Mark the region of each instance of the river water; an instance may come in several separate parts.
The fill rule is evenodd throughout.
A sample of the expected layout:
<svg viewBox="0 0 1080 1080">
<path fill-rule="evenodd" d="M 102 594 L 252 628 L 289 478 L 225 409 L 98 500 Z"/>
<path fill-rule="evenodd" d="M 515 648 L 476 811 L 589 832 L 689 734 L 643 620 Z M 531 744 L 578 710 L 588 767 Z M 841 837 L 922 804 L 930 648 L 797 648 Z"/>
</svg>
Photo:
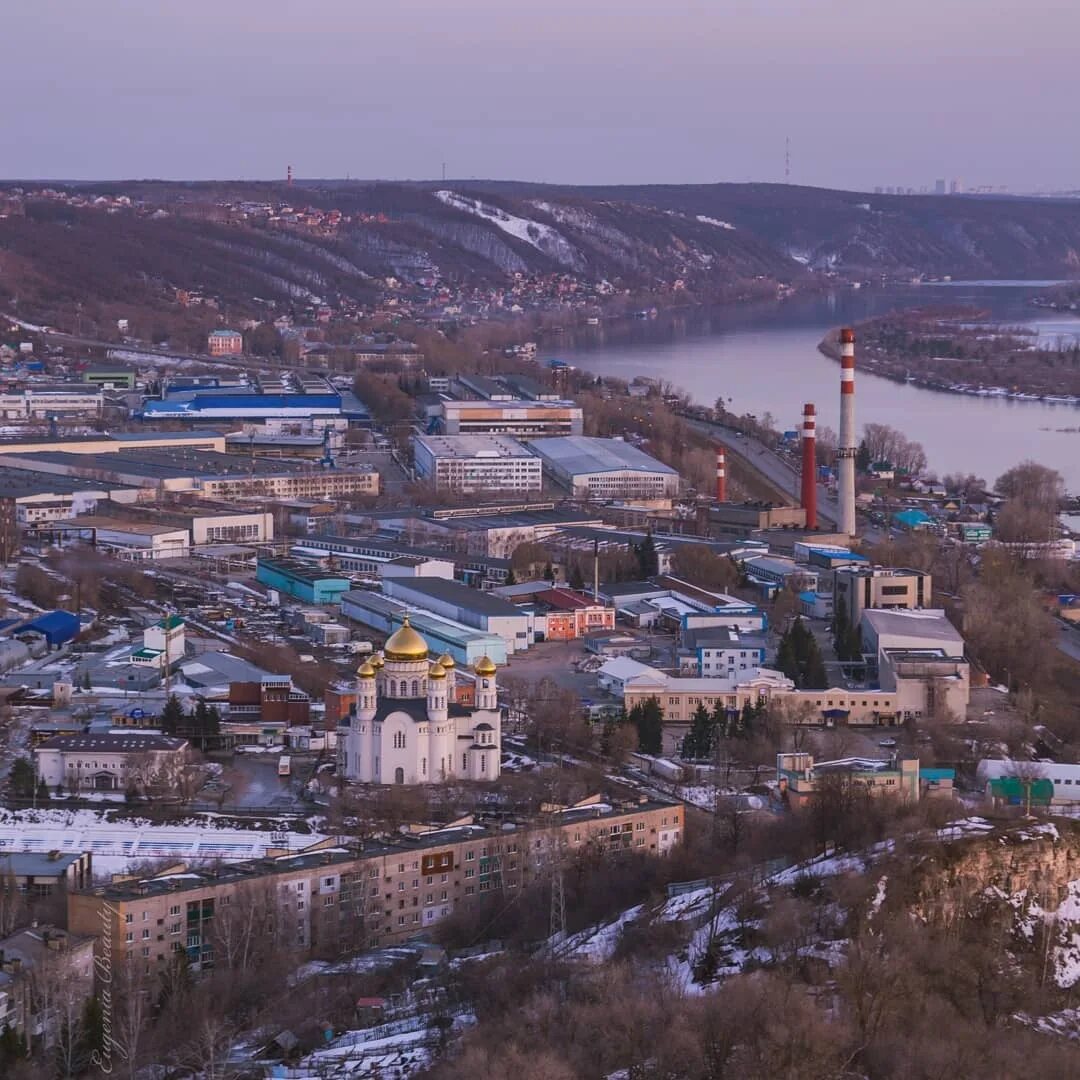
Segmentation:
<svg viewBox="0 0 1080 1080">
<path fill-rule="evenodd" d="M 1080 336 L 1080 317 L 1032 308 L 1029 300 L 1044 282 L 976 282 L 880 289 L 845 289 L 823 296 L 797 297 L 774 304 L 661 313 L 653 320 L 629 319 L 576 330 L 543 350 L 542 359 L 561 358 L 582 369 L 629 379 L 639 375 L 664 379 L 688 392 L 696 402 L 712 405 L 722 394 L 732 412 L 761 415 L 771 411 L 780 429 L 797 429 L 804 402 L 815 402 L 819 426 L 839 427 L 839 366 L 816 349 L 827 330 L 891 311 L 920 306 L 971 304 L 985 310 L 995 322 L 1031 325 L 1048 342 Z M 871 421 L 890 424 L 924 445 L 930 468 L 939 473 L 973 472 L 990 483 L 1017 462 L 1029 458 L 1060 470 L 1070 492 L 1080 494 L 1080 407 L 959 395 L 928 390 L 857 372 L 857 426 Z"/>
</svg>

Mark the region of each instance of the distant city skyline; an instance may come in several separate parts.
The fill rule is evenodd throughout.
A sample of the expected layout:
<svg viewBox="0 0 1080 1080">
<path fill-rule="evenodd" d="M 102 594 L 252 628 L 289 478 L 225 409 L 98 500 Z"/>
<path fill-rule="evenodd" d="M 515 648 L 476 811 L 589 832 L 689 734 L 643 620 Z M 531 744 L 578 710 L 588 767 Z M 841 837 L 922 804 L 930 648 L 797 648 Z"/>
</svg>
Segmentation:
<svg viewBox="0 0 1080 1080">
<path fill-rule="evenodd" d="M 1039 0 L 996 15 L 976 0 L 911 0 L 903 5 L 835 0 L 804 6 L 781 0 L 703 5 L 697 0 L 549 0 L 537 14 L 493 0 L 401 0 L 393 5 L 368 5 L 349 0 L 189 0 L 182 8 L 125 0 L 82 6 L 56 0 L 7 0 L 4 23 L 13 47 L 0 70 L 0 89 L 9 105 L 0 153 L 0 177 L 32 179 L 283 179 L 289 164 L 298 178 L 432 179 L 484 177 L 572 183 L 784 182 L 786 140 L 790 138 L 790 182 L 870 191 L 882 185 L 932 191 L 940 176 L 1012 192 L 1080 189 L 1080 146 L 1065 136 L 1073 125 L 1072 43 L 1080 26 L 1080 7 Z"/>
</svg>

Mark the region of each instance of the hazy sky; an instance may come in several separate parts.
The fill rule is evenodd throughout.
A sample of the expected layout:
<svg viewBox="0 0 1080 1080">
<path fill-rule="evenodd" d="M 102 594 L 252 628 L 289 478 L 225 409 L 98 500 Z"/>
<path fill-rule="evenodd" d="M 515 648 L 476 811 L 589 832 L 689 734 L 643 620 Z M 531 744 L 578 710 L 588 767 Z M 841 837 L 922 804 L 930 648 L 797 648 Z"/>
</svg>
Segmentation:
<svg viewBox="0 0 1080 1080">
<path fill-rule="evenodd" d="M 793 182 L 853 188 L 932 185 L 937 176 L 1024 189 L 1080 187 L 1075 54 L 1080 35 L 1080 2 L 1071 0 L 406 0 L 2 0 L 0 177 L 105 178 L 274 178 L 291 163 L 297 176 L 437 177 L 445 160 L 448 175 L 582 182 L 783 180 L 785 137 L 790 136 Z"/>
</svg>

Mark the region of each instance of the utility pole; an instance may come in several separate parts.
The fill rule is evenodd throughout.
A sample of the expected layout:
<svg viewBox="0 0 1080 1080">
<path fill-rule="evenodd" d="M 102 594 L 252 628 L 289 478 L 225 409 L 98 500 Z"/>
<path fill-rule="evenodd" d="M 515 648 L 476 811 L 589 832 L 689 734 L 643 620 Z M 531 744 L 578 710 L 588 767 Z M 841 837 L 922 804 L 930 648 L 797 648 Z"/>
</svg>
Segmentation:
<svg viewBox="0 0 1080 1080">
<path fill-rule="evenodd" d="M 790 184 L 790 136 L 787 136 L 785 142 L 785 184 Z"/>
</svg>

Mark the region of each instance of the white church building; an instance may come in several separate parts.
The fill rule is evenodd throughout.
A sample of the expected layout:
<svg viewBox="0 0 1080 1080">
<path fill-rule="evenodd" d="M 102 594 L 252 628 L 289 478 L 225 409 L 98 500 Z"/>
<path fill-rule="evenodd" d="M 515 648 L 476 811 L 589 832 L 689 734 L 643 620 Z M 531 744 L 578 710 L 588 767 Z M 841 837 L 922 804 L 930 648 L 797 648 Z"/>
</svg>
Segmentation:
<svg viewBox="0 0 1080 1080">
<path fill-rule="evenodd" d="M 412 785 L 456 780 L 491 781 L 500 776 L 501 720 L 497 699 L 496 666 L 487 656 L 474 665 L 476 708 L 466 709 L 456 702 L 455 661 L 447 655 L 430 662 L 428 642 L 410 625 L 407 615 L 402 626 L 387 639 L 383 653 L 365 661 L 358 671 L 357 705 L 350 715 L 339 722 L 337 735 L 338 776 L 353 782 Z"/>
</svg>

